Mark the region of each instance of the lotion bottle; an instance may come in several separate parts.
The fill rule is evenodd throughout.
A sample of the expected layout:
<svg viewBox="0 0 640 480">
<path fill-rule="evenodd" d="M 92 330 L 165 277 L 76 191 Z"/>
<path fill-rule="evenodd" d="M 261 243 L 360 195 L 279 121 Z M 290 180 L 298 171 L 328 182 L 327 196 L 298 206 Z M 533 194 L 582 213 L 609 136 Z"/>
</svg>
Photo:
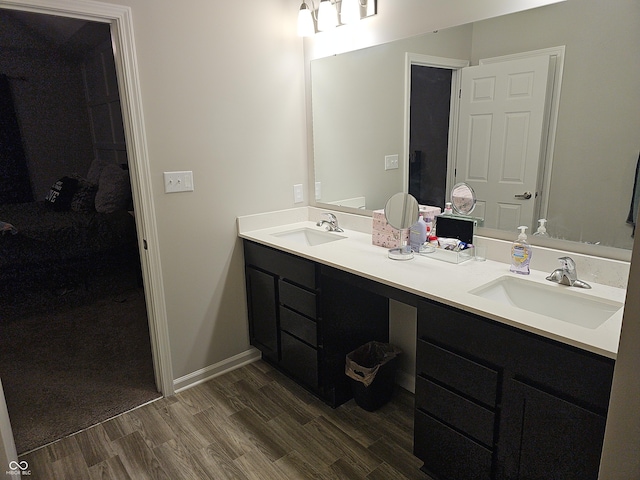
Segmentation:
<svg viewBox="0 0 640 480">
<path fill-rule="evenodd" d="M 532 253 L 531 247 L 527 242 L 527 236 L 525 232 L 527 228 L 526 226 L 519 226 L 520 233 L 512 245 L 511 252 L 511 264 L 510 271 L 519 274 L 527 275 L 531 272 L 529 266 Z"/>
<path fill-rule="evenodd" d="M 420 246 L 426 242 L 427 238 L 427 225 L 421 213 L 419 218 L 410 228 L 409 237 L 409 241 L 411 250 L 415 252 L 419 252 Z"/>
</svg>

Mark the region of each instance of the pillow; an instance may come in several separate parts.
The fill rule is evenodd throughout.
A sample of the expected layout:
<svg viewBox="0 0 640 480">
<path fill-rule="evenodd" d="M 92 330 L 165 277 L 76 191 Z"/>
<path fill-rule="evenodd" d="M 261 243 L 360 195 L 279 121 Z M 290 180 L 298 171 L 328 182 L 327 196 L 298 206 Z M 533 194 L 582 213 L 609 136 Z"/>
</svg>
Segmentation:
<svg viewBox="0 0 640 480">
<path fill-rule="evenodd" d="M 101 213 L 112 213 L 116 211 L 127 209 L 131 201 L 132 197 L 128 172 L 122 169 L 117 164 L 109 164 L 104 167 L 100 175 L 95 201 L 95 210 Z"/>
<path fill-rule="evenodd" d="M 107 161 L 99 158 L 95 158 L 92 162 L 89 169 L 87 173 L 87 180 L 94 185 L 98 185 L 100 176 L 103 169 L 110 163 Z"/>
<path fill-rule="evenodd" d="M 78 180 L 67 176 L 65 176 L 58 180 L 51 188 L 45 199 L 49 206 L 56 211 L 65 211 L 70 210 L 73 196 L 77 190 L 78 186 Z"/>
<path fill-rule="evenodd" d="M 87 213 L 95 211 L 95 199 L 98 188 L 98 186 L 79 176 L 72 176 L 78 180 L 78 187 L 72 199 L 70 207 L 72 211 L 83 213 Z"/>
</svg>

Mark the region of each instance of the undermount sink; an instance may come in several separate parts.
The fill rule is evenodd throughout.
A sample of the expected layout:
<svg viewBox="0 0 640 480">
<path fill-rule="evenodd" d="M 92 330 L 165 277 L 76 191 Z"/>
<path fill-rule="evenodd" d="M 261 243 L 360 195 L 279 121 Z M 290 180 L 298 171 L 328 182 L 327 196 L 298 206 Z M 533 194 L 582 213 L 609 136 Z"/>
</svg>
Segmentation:
<svg viewBox="0 0 640 480">
<path fill-rule="evenodd" d="M 504 276 L 470 291 L 469 293 L 528 311 L 587 328 L 594 329 L 599 327 L 623 307 L 622 303 L 579 293 L 569 287 L 557 285 L 546 285 L 511 276 Z"/>
<path fill-rule="evenodd" d="M 345 239 L 346 237 L 333 233 L 321 230 L 317 230 L 304 227 L 283 232 L 275 233 L 273 235 L 280 238 L 283 238 L 294 241 L 303 245 L 314 246 L 336 241 L 338 240 Z"/>
</svg>

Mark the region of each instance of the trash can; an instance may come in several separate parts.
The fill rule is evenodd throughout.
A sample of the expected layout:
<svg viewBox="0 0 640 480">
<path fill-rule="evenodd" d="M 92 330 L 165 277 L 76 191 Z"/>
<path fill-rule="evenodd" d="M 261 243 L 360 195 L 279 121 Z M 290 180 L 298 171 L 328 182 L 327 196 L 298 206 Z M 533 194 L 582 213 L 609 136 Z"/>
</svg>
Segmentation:
<svg viewBox="0 0 640 480">
<path fill-rule="evenodd" d="M 392 345 L 375 341 L 370 341 L 346 355 L 345 374 L 351 378 L 352 389 L 355 402 L 362 408 L 368 411 L 375 411 L 390 400 L 394 391 L 397 356 L 401 353 L 400 349 Z"/>
</svg>

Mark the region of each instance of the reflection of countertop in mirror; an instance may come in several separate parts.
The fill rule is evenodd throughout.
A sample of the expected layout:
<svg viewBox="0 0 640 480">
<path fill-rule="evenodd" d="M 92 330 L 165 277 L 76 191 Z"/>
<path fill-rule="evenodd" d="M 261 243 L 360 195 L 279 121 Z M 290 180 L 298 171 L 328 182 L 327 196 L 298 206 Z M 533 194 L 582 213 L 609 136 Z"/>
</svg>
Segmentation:
<svg viewBox="0 0 640 480">
<path fill-rule="evenodd" d="M 534 282 L 555 286 L 559 289 L 574 288 L 553 284 L 545 280 L 550 271 L 533 270 L 529 276 L 511 274 L 507 263 L 492 261 L 491 251 L 495 246 L 489 248 L 488 260 L 484 262 L 469 261 L 459 264 L 453 264 L 417 255 L 412 261 L 391 261 L 387 256 L 387 250 L 371 244 L 371 218 L 335 212 L 344 231 L 341 235 L 347 238 L 324 244 L 309 246 L 274 234 L 298 228 L 322 229 L 315 224 L 326 210 L 306 207 L 238 218 L 238 232 L 240 237 L 287 252 L 429 299 L 498 321 L 552 339 L 612 358 L 616 357 L 622 319 L 622 308 L 598 328 L 590 329 L 519 309 L 471 294 L 470 291 L 504 275 L 511 275 Z M 625 303 L 626 289 L 592 282 L 578 271 L 580 277 L 592 284 L 592 290 L 580 290 L 580 294 Z M 504 249 L 507 260 L 509 244 L 505 243 L 499 249 Z M 568 253 L 558 251 L 551 254 L 560 256 Z"/>
</svg>

